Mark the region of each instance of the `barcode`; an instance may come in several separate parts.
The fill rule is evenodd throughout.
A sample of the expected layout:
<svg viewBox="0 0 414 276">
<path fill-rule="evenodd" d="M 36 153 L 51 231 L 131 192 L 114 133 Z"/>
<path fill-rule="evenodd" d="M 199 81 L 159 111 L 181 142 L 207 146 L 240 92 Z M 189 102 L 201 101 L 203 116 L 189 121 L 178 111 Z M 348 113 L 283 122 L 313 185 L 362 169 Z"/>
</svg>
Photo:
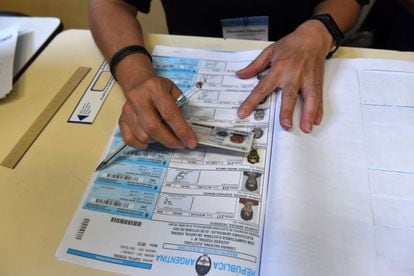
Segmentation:
<svg viewBox="0 0 414 276">
<path fill-rule="evenodd" d="M 122 224 L 130 225 L 135 226 L 141 226 L 142 223 L 139 221 L 130 220 L 121 218 L 112 217 L 111 220 L 111 222 Z"/>
<path fill-rule="evenodd" d="M 90 219 L 88 218 L 84 218 L 82 221 L 80 226 L 76 234 L 75 239 L 81 240 L 85 232 L 90 221 Z"/>
<path fill-rule="evenodd" d="M 142 177 L 133 177 L 128 175 L 122 174 L 118 174 L 106 173 L 105 177 L 108 178 L 120 180 L 125 180 L 133 182 L 143 182 L 144 180 L 144 178 Z"/>
<path fill-rule="evenodd" d="M 143 151 L 135 150 L 131 150 L 133 151 L 127 151 L 123 153 L 123 155 L 128 156 L 135 156 L 145 158 L 149 158 L 153 156 L 153 155 L 154 154 Z"/>
<path fill-rule="evenodd" d="M 97 198 L 97 199 L 92 200 L 92 202 L 97 204 L 108 205 L 115 206 L 115 207 L 128 209 L 133 207 L 133 204 L 125 203 L 118 201 L 120 200 L 105 199 L 101 199 Z"/>
</svg>

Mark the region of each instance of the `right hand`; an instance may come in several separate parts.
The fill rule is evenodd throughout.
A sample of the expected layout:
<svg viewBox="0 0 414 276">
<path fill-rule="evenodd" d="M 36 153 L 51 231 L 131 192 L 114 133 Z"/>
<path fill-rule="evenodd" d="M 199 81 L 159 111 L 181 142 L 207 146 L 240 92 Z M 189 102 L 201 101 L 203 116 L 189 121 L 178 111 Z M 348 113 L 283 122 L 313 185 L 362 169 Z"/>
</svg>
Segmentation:
<svg viewBox="0 0 414 276">
<path fill-rule="evenodd" d="M 197 146 L 197 142 L 195 134 L 183 115 L 180 108 L 176 104 L 176 99 L 182 93 L 178 88 L 171 80 L 157 76 L 152 76 L 144 80 L 127 90 L 123 90 L 126 98 L 119 121 L 119 125 L 122 137 L 125 143 L 130 146 L 140 149 L 146 149 L 149 143 L 158 142 L 169 148 L 183 148 L 185 147 L 193 149 Z"/>
</svg>

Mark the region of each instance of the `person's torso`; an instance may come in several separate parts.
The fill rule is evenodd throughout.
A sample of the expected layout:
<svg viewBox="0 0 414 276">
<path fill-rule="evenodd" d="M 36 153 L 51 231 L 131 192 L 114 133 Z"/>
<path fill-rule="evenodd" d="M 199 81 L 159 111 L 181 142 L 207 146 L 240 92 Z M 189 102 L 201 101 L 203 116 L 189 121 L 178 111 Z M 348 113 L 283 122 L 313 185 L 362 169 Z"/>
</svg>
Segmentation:
<svg viewBox="0 0 414 276">
<path fill-rule="evenodd" d="M 222 32 L 221 19 L 256 16 L 269 16 L 269 40 L 275 41 L 279 39 L 292 31 L 311 16 L 314 8 L 321 0 L 290 0 L 286 1 L 270 0 L 211 0 L 205 1 L 183 0 L 161 0 L 165 11 L 169 33 L 173 34 L 203 36 L 222 37 Z"/>
</svg>

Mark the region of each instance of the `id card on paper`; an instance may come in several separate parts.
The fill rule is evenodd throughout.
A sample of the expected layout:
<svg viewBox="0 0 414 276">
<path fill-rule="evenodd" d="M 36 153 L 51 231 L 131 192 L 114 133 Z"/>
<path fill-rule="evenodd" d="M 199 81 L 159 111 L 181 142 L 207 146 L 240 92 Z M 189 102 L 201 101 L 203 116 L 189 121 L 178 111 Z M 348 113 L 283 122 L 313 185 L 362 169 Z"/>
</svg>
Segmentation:
<svg viewBox="0 0 414 276">
<path fill-rule="evenodd" d="M 269 16 L 254 16 L 252 17 L 242 17 L 238 18 L 222 19 L 221 22 L 223 34 L 223 37 L 227 39 L 240 39 L 257 40 L 268 41 L 268 26 Z"/>
</svg>

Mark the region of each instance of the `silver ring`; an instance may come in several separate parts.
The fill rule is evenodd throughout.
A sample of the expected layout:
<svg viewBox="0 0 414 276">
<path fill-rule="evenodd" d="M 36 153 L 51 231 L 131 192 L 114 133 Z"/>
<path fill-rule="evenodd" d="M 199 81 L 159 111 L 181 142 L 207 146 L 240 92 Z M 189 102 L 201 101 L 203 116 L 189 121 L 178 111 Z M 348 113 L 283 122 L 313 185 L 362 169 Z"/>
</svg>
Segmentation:
<svg viewBox="0 0 414 276">
<path fill-rule="evenodd" d="M 187 97 L 183 94 L 181 94 L 181 95 L 177 97 L 176 102 L 177 106 L 179 107 L 183 105 L 187 100 Z"/>
</svg>

